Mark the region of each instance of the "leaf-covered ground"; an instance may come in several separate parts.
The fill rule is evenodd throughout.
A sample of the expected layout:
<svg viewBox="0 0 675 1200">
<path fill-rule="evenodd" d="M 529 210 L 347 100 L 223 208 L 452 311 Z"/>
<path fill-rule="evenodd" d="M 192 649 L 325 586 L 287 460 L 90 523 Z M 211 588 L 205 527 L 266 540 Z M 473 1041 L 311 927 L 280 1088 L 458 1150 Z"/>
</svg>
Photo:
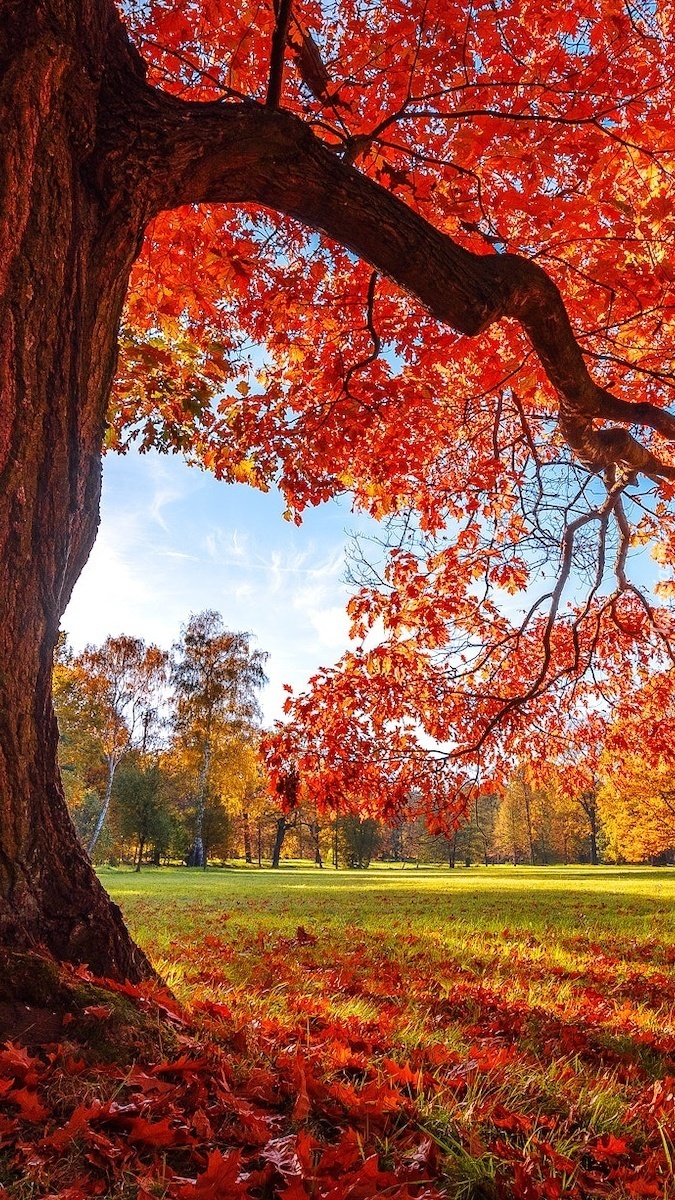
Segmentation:
<svg viewBox="0 0 675 1200">
<path fill-rule="evenodd" d="M 103 873 L 103 879 L 179 1002 L 148 989 L 130 996 L 118 990 L 95 1004 L 87 994 L 56 1040 L 24 1050 L 17 1041 L 0 1052 L 0 1179 L 9 1197 L 78 1200 L 91 1195 L 188 1200 L 246 1197 L 252 1200 L 432 1200 L 436 1197 L 675 1197 L 675 875 L 667 870 L 371 870 L 366 874 L 315 870 Z M 115 1052 L 119 1002 L 134 1004 L 144 1025 Z"/>
</svg>

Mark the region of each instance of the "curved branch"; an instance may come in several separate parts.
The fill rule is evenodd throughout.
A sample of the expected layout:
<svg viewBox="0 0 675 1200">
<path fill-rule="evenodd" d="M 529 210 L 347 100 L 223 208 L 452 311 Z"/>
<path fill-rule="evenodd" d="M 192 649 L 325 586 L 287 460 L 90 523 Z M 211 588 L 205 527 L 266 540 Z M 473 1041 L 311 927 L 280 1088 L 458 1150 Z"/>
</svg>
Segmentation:
<svg viewBox="0 0 675 1200">
<path fill-rule="evenodd" d="M 560 432 L 580 461 L 598 473 L 613 465 L 654 478 L 675 478 L 675 466 L 663 462 L 622 425 L 642 426 L 675 443 L 675 414 L 647 402 L 628 403 L 596 384 L 589 373 L 558 288 L 538 264 L 514 254 L 475 254 L 456 243 L 391 193 L 341 158 L 298 117 L 283 110 L 272 111 L 256 103 L 188 103 L 138 82 L 128 102 L 123 169 L 128 169 L 128 154 L 138 157 L 146 184 L 146 206 L 149 215 L 171 207 L 204 202 L 256 203 L 294 218 L 332 238 L 398 284 L 439 319 L 464 335 L 475 336 L 503 318 L 513 318 L 522 325 L 557 395 Z M 611 428 L 596 428 L 595 423 L 612 422 Z"/>
</svg>

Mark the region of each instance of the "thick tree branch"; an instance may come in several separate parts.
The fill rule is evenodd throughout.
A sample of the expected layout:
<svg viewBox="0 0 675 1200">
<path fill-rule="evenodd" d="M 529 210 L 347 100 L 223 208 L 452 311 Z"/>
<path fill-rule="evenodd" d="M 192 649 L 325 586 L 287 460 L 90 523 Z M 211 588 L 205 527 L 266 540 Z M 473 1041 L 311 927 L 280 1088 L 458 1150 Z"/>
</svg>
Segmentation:
<svg viewBox="0 0 675 1200">
<path fill-rule="evenodd" d="M 537 264 L 513 254 L 476 255 L 457 244 L 391 193 L 340 159 L 299 117 L 253 104 L 187 103 L 145 86 L 136 88 L 129 120 L 136 135 L 132 153 L 139 156 L 147 186 L 146 203 L 150 213 L 181 205 L 205 202 L 255 203 L 288 215 L 329 236 L 396 282 L 439 319 L 465 335 L 475 336 L 503 318 L 516 319 L 523 327 L 558 397 L 560 432 L 579 459 L 598 473 L 612 465 L 653 478 L 675 478 L 675 467 L 661 461 L 622 425 L 640 425 L 675 443 L 675 415 L 646 402 L 630 404 L 597 385 L 589 373 L 558 288 Z M 129 146 L 129 129 L 124 132 L 125 146 Z"/>
<path fill-rule="evenodd" d="M 279 0 L 276 10 L 276 21 L 272 39 L 269 76 L 266 100 L 266 107 L 273 109 L 278 108 L 281 99 L 285 53 L 288 35 L 288 30 L 292 7 L 292 0 Z"/>
</svg>

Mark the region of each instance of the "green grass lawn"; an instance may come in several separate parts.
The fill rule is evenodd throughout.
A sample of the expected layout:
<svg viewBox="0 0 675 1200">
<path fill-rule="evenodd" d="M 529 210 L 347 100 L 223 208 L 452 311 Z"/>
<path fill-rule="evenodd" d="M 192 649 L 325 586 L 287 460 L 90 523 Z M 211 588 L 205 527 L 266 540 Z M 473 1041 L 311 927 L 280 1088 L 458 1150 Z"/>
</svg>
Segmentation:
<svg viewBox="0 0 675 1200">
<path fill-rule="evenodd" d="M 496 939 L 531 949 L 533 938 L 543 943 L 548 953 L 572 944 L 575 956 L 583 953 L 584 942 L 602 943 L 605 951 L 644 961 L 646 952 L 653 963 L 670 962 L 675 944 L 675 870 L 628 867 L 513 868 L 425 869 L 373 866 L 367 872 L 323 870 L 293 865 L 276 870 L 249 868 L 194 870 L 183 868 L 148 869 L 139 874 L 123 869 L 102 868 L 98 873 L 105 887 L 122 908 L 135 936 L 156 959 L 171 961 L 170 946 L 184 934 L 196 934 L 206 924 L 227 917 L 230 940 L 252 933 L 287 934 L 302 924 L 341 938 L 345 929 L 358 928 L 395 947 L 407 933 L 426 941 L 430 952 L 439 945 L 457 949 L 477 940 L 484 947 Z"/>
<path fill-rule="evenodd" d="M 210 896 L 216 904 L 221 896 L 231 895 L 235 901 L 243 898 L 277 900 L 280 895 L 312 898 L 328 896 L 356 897 L 366 911 L 375 895 L 393 897 L 404 903 L 418 897 L 425 902 L 451 902 L 474 915 L 495 904 L 517 908 L 527 921 L 531 899 L 547 908 L 546 916 L 557 922 L 560 901 L 566 913 L 589 904 L 618 905 L 624 916 L 643 912 L 652 913 L 654 906 L 670 913 L 675 900 L 675 869 L 624 866 L 519 867 L 510 866 L 458 868 L 373 865 L 366 871 L 320 869 L 305 864 L 284 862 L 278 871 L 240 866 L 232 868 L 209 867 L 206 872 L 182 867 L 146 868 L 139 874 L 127 868 L 100 868 L 98 873 L 109 892 L 120 904 L 133 897 L 169 897 L 182 903 L 198 895 Z"/>
<path fill-rule="evenodd" d="M 133 933 L 177 995 L 197 1012 L 220 1012 L 222 1040 L 245 1049 L 241 1072 L 275 1062 L 280 1070 L 300 1048 L 316 1078 L 346 1087 L 386 1077 L 387 1063 L 408 1064 L 420 1078 L 411 1119 L 439 1148 L 451 1196 L 485 1196 L 506 1171 L 526 1170 L 544 1186 L 550 1173 L 552 1195 L 609 1195 L 675 1195 L 667 1178 L 675 1158 L 675 1105 L 655 1107 L 661 1079 L 675 1073 L 675 870 L 628 868 L 513 868 L 429 869 L 372 867 L 366 872 L 331 871 L 294 865 L 279 870 L 217 869 L 100 870 L 101 879 L 123 911 Z M 630 1179 L 642 1186 L 652 1173 L 658 1191 L 631 1191 Z"/>
</svg>

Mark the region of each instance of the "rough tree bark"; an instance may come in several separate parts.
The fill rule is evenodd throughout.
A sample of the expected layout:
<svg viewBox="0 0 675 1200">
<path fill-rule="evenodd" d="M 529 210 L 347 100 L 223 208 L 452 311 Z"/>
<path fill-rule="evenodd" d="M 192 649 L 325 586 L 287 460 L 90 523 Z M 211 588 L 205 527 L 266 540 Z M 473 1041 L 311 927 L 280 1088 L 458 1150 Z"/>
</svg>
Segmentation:
<svg viewBox="0 0 675 1200">
<path fill-rule="evenodd" d="M 204 826 L 206 811 L 206 802 L 208 778 L 211 754 L 211 748 L 210 733 L 207 731 L 199 780 L 194 840 L 187 859 L 187 865 L 191 867 L 206 868 L 206 853 L 204 843 Z"/>
<path fill-rule="evenodd" d="M 101 187 L 91 173 L 103 80 L 114 87 L 115 63 L 129 56 L 110 4 L 69 4 L 5 3 L 0 7 L 0 395 L 0 934 L 7 945 L 45 945 L 61 958 L 87 962 L 98 972 L 136 978 L 148 973 L 148 963 L 129 938 L 119 912 L 98 883 L 70 824 L 56 766 L 57 730 L 51 702 L 52 655 L 61 615 L 93 542 L 98 522 L 101 447 L 107 399 L 115 366 L 116 334 L 130 267 L 139 247 L 144 222 L 130 211 L 129 198 Z"/>
<path fill-rule="evenodd" d="M 128 41 L 112 0 L 0 0 L 0 629 L 0 937 L 11 946 L 45 945 L 60 958 L 87 962 L 103 973 L 140 978 L 150 969 L 124 929 L 119 913 L 98 883 L 69 823 L 56 763 L 57 734 L 50 696 L 52 654 L 61 615 L 94 540 L 98 521 L 101 449 L 107 400 L 115 366 L 117 330 L 129 273 L 149 219 L 162 209 L 198 202 L 256 202 L 321 229 L 400 283 L 440 319 L 471 335 L 507 315 L 521 320 L 559 398 L 560 429 L 578 455 L 597 470 L 613 462 L 654 476 L 673 475 L 620 424 L 597 430 L 594 420 L 642 424 L 675 439 L 675 417 L 647 404 L 629 405 L 596 386 L 589 376 L 557 289 L 537 266 L 510 255 L 473 256 L 327 148 L 300 119 L 269 105 L 183 102 L 147 85 L 142 61 Z"/>
</svg>

